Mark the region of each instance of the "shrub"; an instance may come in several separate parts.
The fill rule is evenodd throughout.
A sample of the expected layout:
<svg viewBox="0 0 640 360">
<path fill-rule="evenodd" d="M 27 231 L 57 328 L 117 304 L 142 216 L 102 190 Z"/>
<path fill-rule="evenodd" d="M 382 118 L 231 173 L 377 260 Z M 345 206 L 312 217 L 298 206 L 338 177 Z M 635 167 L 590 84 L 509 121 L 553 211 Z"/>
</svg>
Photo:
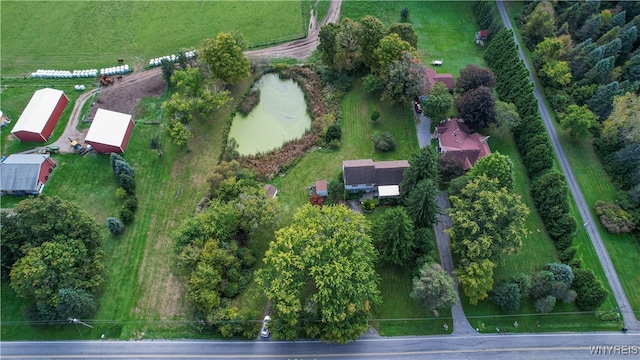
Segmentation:
<svg viewBox="0 0 640 360">
<path fill-rule="evenodd" d="M 410 13 L 408 8 L 406 7 L 402 8 L 400 15 L 401 22 L 408 22 L 409 18 L 409 13 Z"/>
<path fill-rule="evenodd" d="M 571 303 L 575 301 L 577 296 L 576 290 L 570 289 L 563 294 L 562 301 L 565 303 Z"/>
<path fill-rule="evenodd" d="M 159 136 L 155 136 L 150 139 L 150 148 L 159 150 L 163 147 L 161 145 Z"/>
<path fill-rule="evenodd" d="M 118 177 L 119 180 L 121 185 L 129 195 L 135 195 L 136 188 L 136 184 L 134 179 L 131 176 L 124 174 Z"/>
<path fill-rule="evenodd" d="M 113 217 L 108 217 L 107 220 L 107 226 L 110 233 L 115 236 L 121 235 L 124 231 L 125 227 L 123 223 L 120 219 Z"/>
<path fill-rule="evenodd" d="M 366 211 L 370 212 L 374 210 L 376 205 L 373 199 L 367 199 L 362 202 L 362 207 L 364 211 Z"/>
<path fill-rule="evenodd" d="M 319 206 L 319 207 L 323 205 L 324 199 L 322 196 L 315 194 L 311 196 L 310 196 L 309 200 L 311 204 L 315 206 Z"/>
<path fill-rule="evenodd" d="M 511 282 L 512 282 L 518 285 L 522 297 L 526 296 L 529 292 L 529 290 L 531 286 L 531 280 L 530 276 L 524 273 L 520 272 L 518 272 L 511 277 Z"/>
<path fill-rule="evenodd" d="M 554 280 L 562 283 L 568 288 L 572 284 L 574 277 L 571 267 L 565 264 L 557 263 L 550 263 L 546 265 L 547 270 L 554 274 Z"/>
<path fill-rule="evenodd" d="M 553 284 L 555 280 L 554 278 L 554 274 L 549 271 L 545 270 L 541 270 L 533 273 L 531 277 L 531 286 L 529 290 L 529 295 L 534 298 L 539 299 L 544 297 L 550 294 L 552 289 Z"/>
<path fill-rule="evenodd" d="M 135 212 L 137 209 L 138 202 L 136 196 L 130 196 L 125 202 L 124 206 L 132 212 Z"/>
<path fill-rule="evenodd" d="M 493 289 L 489 296 L 490 300 L 496 304 L 503 311 L 507 313 L 513 313 L 517 311 L 520 307 L 522 296 L 518 284 L 511 282 L 503 282 Z"/>
<path fill-rule="evenodd" d="M 577 248 L 572 246 L 559 253 L 559 260 L 563 263 L 568 264 L 574 257 L 577 251 Z"/>
<path fill-rule="evenodd" d="M 537 311 L 543 313 L 547 313 L 552 311 L 556 303 L 556 298 L 550 295 L 549 295 L 537 300 L 535 304 L 535 307 Z"/>
<path fill-rule="evenodd" d="M 386 152 L 395 151 L 397 144 L 395 140 L 389 132 L 386 131 L 381 133 L 380 132 L 376 132 L 372 135 L 372 139 L 374 143 L 375 148 L 380 151 Z"/>
<path fill-rule="evenodd" d="M 380 114 L 379 111 L 375 110 L 374 110 L 371 115 L 370 117 L 372 122 L 376 123 L 379 119 L 380 118 Z"/>
<path fill-rule="evenodd" d="M 619 206 L 615 204 L 602 201 L 596 201 L 595 208 L 596 213 L 599 217 L 601 223 L 606 230 L 612 233 L 628 233 L 634 230 L 636 226 L 631 216 Z"/>
<path fill-rule="evenodd" d="M 125 161 L 125 159 L 123 157 L 116 153 L 111 153 L 110 156 L 110 162 L 112 169 L 115 174 L 116 171 L 115 161 Z"/>
<path fill-rule="evenodd" d="M 115 193 L 116 199 L 120 200 L 124 200 L 127 196 L 127 193 L 125 189 L 121 187 L 117 188 Z"/>
<path fill-rule="evenodd" d="M 575 269 L 574 274 L 574 280 L 572 286 L 577 293 L 576 304 L 581 311 L 591 311 L 597 309 L 606 299 L 607 294 L 601 282 L 597 280 L 593 271 L 589 269 Z"/>
<path fill-rule="evenodd" d="M 342 135 L 341 131 L 341 127 L 338 125 L 332 125 L 327 128 L 324 139 L 326 143 L 330 143 L 332 140 L 336 140 L 340 141 Z"/>
<path fill-rule="evenodd" d="M 121 175 L 125 175 L 125 174 L 133 178 L 135 178 L 135 172 L 134 170 L 126 161 L 122 160 L 116 160 L 114 163 L 115 168 L 114 173 L 115 171 L 116 176 L 120 177 Z"/>
<path fill-rule="evenodd" d="M 124 207 L 122 207 L 119 214 L 120 218 L 123 223 L 127 225 L 132 223 L 134 219 L 134 214 L 128 208 Z"/>
<path fill-rule="evenodd" d="M 464 176 L 461 176 L 451 180 L 449 186 L 448 191 L 450 196 L 458 195 L 471 179 L 472 178 L 466 175 L 462 175 Z"/>
<path fill-rule="evenodd" d="M 465 174 L 463 162 L 457 157 L 453 154 L 448 152 L 439 156 L 437 161 L 438 167 L 438 172 L 440 176 L 442 182 L 446 183 Z"/>
</svg>

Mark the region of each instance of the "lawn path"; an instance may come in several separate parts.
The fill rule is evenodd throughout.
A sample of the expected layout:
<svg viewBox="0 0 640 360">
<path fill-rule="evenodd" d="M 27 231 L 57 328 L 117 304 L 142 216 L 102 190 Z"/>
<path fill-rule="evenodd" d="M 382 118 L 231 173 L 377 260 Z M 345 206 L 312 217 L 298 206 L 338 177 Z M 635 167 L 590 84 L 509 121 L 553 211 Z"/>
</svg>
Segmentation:
<svg viewBox="0 0 640 360">
<path fill-rule="evenodd" d="M 522 50 L 522 46 L 514 32 L 514 40 L 518 46 L 520 58 L 522 59 L 530 74 L 530 78 L 534 86 L 534 92 L 538 102 L 539 111 L 552 144 L 555 153 L 582 218 L 582 223 L 587 224 L 585 227 L 598 256 L 619 308 L 619 310 L 623 315 L 624 325 L 627 329 L 635 331 L 640 331 L 640 323 L 636 318 L 606 249 L 597 228 L 593 225 L 595 221 L 590 212 L 587 204 L 563 149 L 554 126 L 553 121 L 547 108 L 539 85 L 533 77 L 530 65 Z M 502 0 L 498 0 L 497 5 L 503 22 L 508 30 L 513 28 Z"/>
<path fill-rule="evenodd" d="M 437 196 L 438 203 L 443 213 L 438 215 L 438 220 L 434 227 L 436 240 L 441 262 L 443 269 L 453 276 L 454 266 L 451 251 L 449 237 L 444 231 L 451 226 L 451 218 L 445 214 L 450 205 L 448 198 L 448 194 L 446 190 L 442 190 Z M 458 295 L 458 302 L 452 307 L 453 327 L 452 335 L 478 335 L 469 322 L 466 317 L 460 299 L 457 280 L 455 280 L 455 288 Z"/>
</svg>

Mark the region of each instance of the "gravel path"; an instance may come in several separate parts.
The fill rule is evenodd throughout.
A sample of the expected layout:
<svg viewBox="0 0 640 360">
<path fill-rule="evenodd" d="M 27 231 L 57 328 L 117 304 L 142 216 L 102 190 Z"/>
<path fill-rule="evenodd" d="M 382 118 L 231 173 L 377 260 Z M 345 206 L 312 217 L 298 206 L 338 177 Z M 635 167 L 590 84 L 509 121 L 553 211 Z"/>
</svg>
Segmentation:
<svg viewBox="0 0 640 360">
<path fill-rule="evenodd" d="M 539 85 L 530 74 L 531 81 L 533 82 L 535 95 L 538 101 L 539 112 L 543 120 L 553 146 L 555 153 L 568 184 L 569 188 L 578 208 L 581 218 L 583 224 L 595 224 L 595 221 L 591 214 L 588 206 L 571 168 L 555 129 L 551 116 L 544 102 L 544 98 Z M 635 331 L 640 331 L 640 323 L 636 318 L 603 242 L 603 241 L 596 227 L 592 225 L 587 225 L 586 228 L 612 290 L 613 295 L 623 316 L 624 325 L 627 329 Z M 502 0 L 498 0 L 497 3 L 501 17 L 508 30 L 513 28 Z M 518 39 L 514 33 L 514 40 L 519 47 L 520 57 L 531 74 L 531 68 L 528 61 L 524 55 Z"/>
</svg>

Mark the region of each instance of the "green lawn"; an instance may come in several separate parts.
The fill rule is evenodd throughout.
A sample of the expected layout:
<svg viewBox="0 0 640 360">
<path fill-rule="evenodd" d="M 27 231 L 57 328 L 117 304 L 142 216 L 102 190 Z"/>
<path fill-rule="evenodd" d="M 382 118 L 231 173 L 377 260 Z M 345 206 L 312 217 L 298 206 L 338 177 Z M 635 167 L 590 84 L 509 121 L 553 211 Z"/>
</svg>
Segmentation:
<svg viewBox="0 0 640 360">
<path fill-rule="evenodd" d="M 489 300 L 480 301 L 476 306 L 469 304 L 468 298 L 461 293 L 465 314 L 474 328 L 478 328 L 482 332 L 496 332 L 496 327 L 501 329 L 501 332 L 531 332 L 607 330 L 618 329 L 622 324 L 618 322 L 601 322 L 591 313 L 577 314 L 578 310 L 575 304 L 564 304 L 559 301 L 551 314 L 538 314 L 531 299 L 524 302 L 517 314 L 505 315 Z M 512 136 L 492 133 L 488 143 L 493 151 L 507 155 L 513 160 L 516 177 L 514 192 L 520 194 L 524 203 L 532 210 L 525 223 L 528 235 L 523 241 L 523 246 L 519 255 L 506 257 L 495 270 L 494 280 L 496 284 L 507 279 L 518 271 L 529 274 L 550 262 L 557 261 L 557 252 L 553 243 L 547 235 L 540 217 L 535 210 L 529 191 L 530 183 Z M 581 258 L 583 267 L 592 269 L 611 295 L 611 292 L 593 247 L 588 241 L 584 232 L 579 232 L 573 242 L 578 248 L 577 258 Z M 615 310 L 615 301 L 609 295 L 607 301 L 599 308 L 603 310 Z M 518 322 L 518 328 L 513 327 L 514 320 Z"/>
<path fill-rule="evenodd" d="M 194 49 L 206 38 L 214 37 L 218 32 L 236 30 L 242 32 L 251 46 L 262 46 L 305 36 L 308 22 L 308 11 L 302 13 L 301 1 L 251 1 L 250 12 L 245 1 L 160 1 L 156 2 L 138 1 L 133 2 L 125 1 L 107 2 L 101 1 L 55 2 L 3 1 L 0 19 L 2 38 L 0 50 L 3 76 L 21 76 L 39 69 L 53 69 L 66 70 L 98 68 L 117 65 L 117 59 L 123 58 L 126 63 L 140 67 L 145 66 L 150 58 L 175 53 L 181 49 Z"/>
<path fill-rule="evenodd" d="M 419 38 L 418 50 L 421 59 L 427 66 L 432 60 L 443 59 L 443 65 L 434 69 L 439 73 L 452 73 L 457 79 L 460 70 L 470 64 L 486 66 L 482 56 L 483 50 L 475 45 L 474 40 L 475 33 L 479 30 L 473 15 L 473 2 L 465 1 L 346 1 L 342 3 L 341 18 L 347 17 L 358 20 L 367 15 L 373 15 L 384 21 L 387 25 L 400 21 L 400 13 L 403 8 L 408 8 L 410 12 L 409 21 L 413 26 Z"/>
</svg>

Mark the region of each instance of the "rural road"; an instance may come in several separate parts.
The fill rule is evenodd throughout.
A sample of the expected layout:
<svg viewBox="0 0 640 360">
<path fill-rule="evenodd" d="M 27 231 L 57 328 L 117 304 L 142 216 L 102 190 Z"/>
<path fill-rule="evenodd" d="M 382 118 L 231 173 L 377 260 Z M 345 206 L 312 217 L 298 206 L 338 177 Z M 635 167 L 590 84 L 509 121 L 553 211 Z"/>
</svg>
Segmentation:
<svg viewBox="0 0 640 360">
<path fill-rule="evenodd" d="M 568 186 L 575 201 L 582 219 L 580 223 L 587 224 L 586 229 L 595 249 L 608 281 L 611 287 L 613 295 L 623 316 L 624 325 L 627 329 L 635 331 L 640 331 L 640 323 L 636 317 L 626 295 L 601 237 L 597 229 L 594 225 L 596 223 L 589 210 L 589 207 L 577 182 L 557 134 L 552 118 L 544 102 L 544 98 L 539 84 L 537 83 L 532 75 L 531 67 L 522 50 L 522 46 L 514 32 L 514 39 L 519 49 L 520 57 L 529 71 L 531 80 L 533 82 L 535 95 L 538 101 L 538 108 L 561 168 L 565 176 Z M 500 15 L 507 29 L 513 29 L 504 4 L 503 0 L 498 0 L 497 4 Z"/>
<path fill-rule="evenodd" d="M 345 344 L 327 343 L 316 341 L 207 341 L 189 340 L 167 341 L 67 341 L 33 342 L 3 342 L 0 356 L 4 359 L 192 359 L 344 359 L 350 358 L 371 359 L 479 359 L 491 360 L 500 359 L 584 359 L 593 356 L 591 346 L 610 346 L 608 359 L 638 358 L 640 347 L 640 334 L 604 333 L 558 333 L 554 334 L 529 334 L 462 336 L 398 337 L 389 338 L 363 339 Z"/>
</svg>

